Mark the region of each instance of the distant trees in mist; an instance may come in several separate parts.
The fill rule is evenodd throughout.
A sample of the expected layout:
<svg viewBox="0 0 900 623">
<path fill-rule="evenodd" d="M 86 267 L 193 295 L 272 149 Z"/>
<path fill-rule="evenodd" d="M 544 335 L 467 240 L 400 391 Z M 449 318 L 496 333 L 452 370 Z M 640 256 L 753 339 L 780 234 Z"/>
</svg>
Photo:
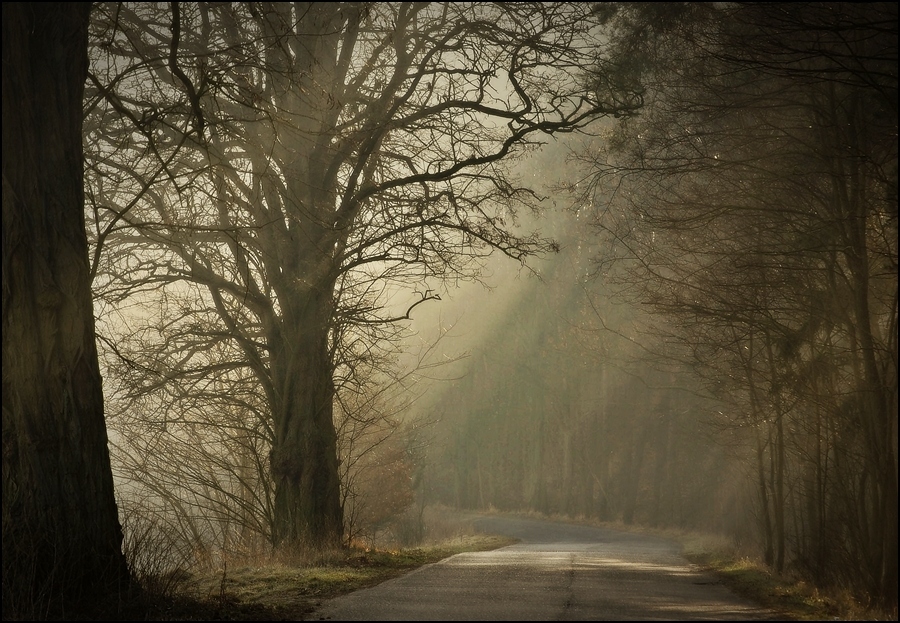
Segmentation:
<svg viewBox="0 0 900 623">
<path fill-rule="evenodd" d="M 539 389 L 519 384 L 512 392 L 532 392 L 543 407 L 523 406 L 531 417 L 543 417 L 537 429 L 515 430 L 516 410 L 490 418 L 508 403 L 499 379 L 488 395 L 499 396 L 470 427 L 510 426 L 506 434 L 470 435 L 458 452 L 464 503 L 522 506 L 618 519 L 684 524 L 683 510 L 726 498 L 725 479 L 703 480 L 706 473 L 744 462 L 744 492 L 752 494 L 756 530 L 766 561 L 776 569 L 797 568 L 818 583 L 850 587 L 864 598 L 896 606 L 897 590 L 897 13 L 893 3 L 751 4 L 624 5 L 612 10 L 611 53 L 628 60 L 623 69 L 644 88 L 645 109 L 609 128 L 580 154 L 586 176 L 574 191 L 581 218 L 592 212 L 597 234 L 593 292 L 598 315 L 580 326 L 595 327 L 611 309 L 601 301 L 605 295 L 640 310 L 625 322 L 602 324 L 622 334 L 640 322 L 647 385 L 610 385 L 609 369 L 627 353 L 601 347 L 592 374 L 545 359 L 554 341 L 544 332 L 525 339 L 537 339 L 534 378 L 545 384 Z M 503 441 L 508 440 L 539 465 L 528 478 L 542 479 L 555 503 L 502 479 Z M 553 314 L 572 324 L 578 304 L 557 297 Z M 674 507 L 658 507 L 658 495 L 673 493 L 669 476 L 682 479 Z M 682 387 L 709 400 L 693 401 L 688 392 L 662 392 L 667 372 Z M 703 431 L 728 453 L 715 459 L 716 445 L 698 455 Z M 575 471 L 569 465 L 574 447 L 590 438 Z M 695 470 L 667 454 L 673 447 L 688 453 Z M 582 341 L 562 351 L 569 356 L 591 349 Z M 497 466 L 494 478 L 476 469 L 480 461 Z M 569 474 L 594 474 L 594 483 L 581 484 Z M 666 443 L 670 431 L 688 435 L 673 446 Z M 549 443 L 558 444 L 550 461 L 541 458 Z M 546 293 L 559 292 L 558 279 L 551 277 Z M 577 393 L 559 385 L 577 378 Z M 579 333 L 558 322 L 555 326 L 571 337 Z M 613 487 L 604 486 L 600 473 L 612 474 Z M 616 509 L 609 514 L 610 491 L 616 492 Z M 530 349 L 511 347 L 517 359 Z M 695 514 L 689 524 L 704 524 Z"/>
<path fill-rule="evenodd" d="M 506 304 L 502 320 L 490 325 L 479 345 L 472 348 L 467 375 L 435 389 L 437 396 L 429 406 L 444 442 L 439 444 L 425 481 L 430 497 L 467 508 L 492 508 L 509 511 L 528 510 L 630 524 L 682 527 L 714 531 L 739 528 L 744 537 L 752 531 L 741 465 L 733 460 L 735 449 L 708 423 L 708 412 L 719 405 L 704 394 L 687 369 L 663 368 L 659 355 L 664 346 L 648 335 L 646 314 L 620 301 L 614 305 L 615 291 L 589 276 L 594 245 L 578 250 L 573 244 L 543 264 L 539 279 L 530 279 Z"/>
</svg>

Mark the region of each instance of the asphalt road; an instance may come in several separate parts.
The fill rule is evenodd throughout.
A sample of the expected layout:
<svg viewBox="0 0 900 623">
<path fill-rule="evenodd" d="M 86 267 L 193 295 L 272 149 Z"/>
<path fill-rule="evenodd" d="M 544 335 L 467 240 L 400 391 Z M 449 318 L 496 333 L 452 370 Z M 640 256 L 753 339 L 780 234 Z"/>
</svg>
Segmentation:
<svg viewBox="0 0 900 623">
<path fill-rule="evenodd" d="M 776 620 L 777 615 L 734 595 L 711 576 L 698 571 L 679 554 L 679 544 L 667 540 L 606 529 L 538 520 L 491 517 L 478 518 L 475 525 L 483 532 L 519 538 L 521 543 L 494 551 L 460 554 L 373 587 L 325 602 L 309 619 L 354 620 L 619 620 Z"/>
</svg>

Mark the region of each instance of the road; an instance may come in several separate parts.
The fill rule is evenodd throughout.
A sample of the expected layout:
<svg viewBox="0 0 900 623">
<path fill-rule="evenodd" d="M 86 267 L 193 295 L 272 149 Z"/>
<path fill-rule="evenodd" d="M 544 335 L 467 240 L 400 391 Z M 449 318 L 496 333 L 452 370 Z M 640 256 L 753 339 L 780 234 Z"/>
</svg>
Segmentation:
<svg viewBox="0 0 900 623">
<path fill-rule="evenodd" d="M 668 540 L 607 529 L 540 520 L 482 516 L 475 522 L 479 531 L 519 538 L 520 543 L 493 551 L 460 554 L 373 587 L 325 602 L 309 619 L 360 620 L 777 620 L 778 616 L 731 593 L 711 576 L 698 571 L 679 554 L 679 544 Z"/>
</svg>

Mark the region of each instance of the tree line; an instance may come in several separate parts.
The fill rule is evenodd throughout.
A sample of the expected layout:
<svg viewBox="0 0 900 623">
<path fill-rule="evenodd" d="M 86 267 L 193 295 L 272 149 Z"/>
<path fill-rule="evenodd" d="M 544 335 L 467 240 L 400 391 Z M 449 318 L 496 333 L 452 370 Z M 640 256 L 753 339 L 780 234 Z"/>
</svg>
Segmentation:
<svg viewBox="0 0 900 623">
<path fill-rule="evenodd" d="M 765 561 L 775 570 L 796 569 L 819 586 L 849 587 L 863 602 L 897 604 L 897 23 L 895 5 L 748 3 L 724 6 L 706 4 L 630 5 L 616 8 L 610 47 L 629 62 L 622 67 L 642 87 L 643 111 L 609 127 L 578 154 L 584 176 L 571 186 L 580 229 L 595 227 L 568 263 L 548 269 L 548 287 L 527 296 L 544 300 L 540 311 L 553 319 L 518 338 L 535 342 L 521 349 L 501 330 L 482 356 L 515 368 L 508 376 L 495 375 L 463 381 L 490 385 L 476 391 L 454 448 L 444 460 L 460 475 L 456 483 L 442 482 L 436 495 L 468 505 L 547 509 L 545 488 L 555 500 L 550 510 L 599 518 L 683 526 L 727 528 L 736 538 L 758 542 Z M 560 363 L 593 355 L 600 362 L 565 367 Z M 556 276 L 561 269 L 574 275 L 566 281 Z"/>
</svg>

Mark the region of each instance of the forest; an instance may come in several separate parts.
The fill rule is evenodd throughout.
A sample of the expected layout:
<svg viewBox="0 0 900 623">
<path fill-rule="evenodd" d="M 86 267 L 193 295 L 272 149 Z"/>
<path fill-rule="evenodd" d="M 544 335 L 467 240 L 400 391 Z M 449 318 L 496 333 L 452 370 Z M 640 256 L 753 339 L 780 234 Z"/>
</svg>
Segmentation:
<svg viewBox="0 0 900 623">
<path fill-rule="evenodd" d="M 133 585 L 135 568 L 152 563 L 161 572 L 276 551 L 423 541 L 428 507 L 524 512 L 721 534 L 757 554 L 775 574 L 788 571 L 896 613 L 898 577 L 898 332 L 897 5 L 893 3 L 22 3 L 3 3 L 3 618 L 54 618 Z"/>
</svg>

